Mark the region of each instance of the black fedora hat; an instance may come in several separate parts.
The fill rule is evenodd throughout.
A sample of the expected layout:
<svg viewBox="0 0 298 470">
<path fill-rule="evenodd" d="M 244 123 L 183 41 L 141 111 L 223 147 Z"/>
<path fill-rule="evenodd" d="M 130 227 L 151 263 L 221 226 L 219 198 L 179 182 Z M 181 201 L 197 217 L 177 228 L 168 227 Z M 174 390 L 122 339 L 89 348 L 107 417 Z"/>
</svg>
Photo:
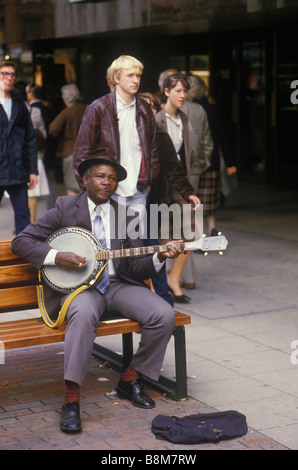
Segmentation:
<svg viewBox="0 0 298 470">
<path fill-rule="evenodd" d="M 82 161 L 78 167 L 78 171 L 81 177 L 85 173 L 87 169 L 93 165 L 104 164 L 108 164 L 112 166 L 116 169 L 117 173 L 117 178 L 118 182 L 122 181 L 127 178 L 127 173 L 124 167 L 123 167 L 115 160 L 115 156 L 112 151 L 108 148 L 99 148 L 92 151 L 87 157 L 84 161 Z"/>
</svg>

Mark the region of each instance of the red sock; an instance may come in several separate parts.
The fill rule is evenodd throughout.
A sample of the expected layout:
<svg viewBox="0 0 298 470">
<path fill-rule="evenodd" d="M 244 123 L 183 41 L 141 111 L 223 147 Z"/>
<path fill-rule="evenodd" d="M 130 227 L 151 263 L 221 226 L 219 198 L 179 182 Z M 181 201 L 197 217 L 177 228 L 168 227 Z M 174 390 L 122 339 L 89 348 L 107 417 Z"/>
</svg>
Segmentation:
<svg viewBox="0 0 298 470">
<path fill-rule="evenodd" d="M 65 394 L 64 405 L 70 402 L 74 402 L 75 401 L 80 403 L 80 386 L 77 384 L 73 382 L 67 381 L 65 381 L 66 389 Z"/>
<path fill-rule="evenodd" d="M 129 381 L 136 380 L 140 378 L 140 375 L 130 366 L 123 372 L 122 377 L 123 381 L 127 382 Z"/>
</svg>

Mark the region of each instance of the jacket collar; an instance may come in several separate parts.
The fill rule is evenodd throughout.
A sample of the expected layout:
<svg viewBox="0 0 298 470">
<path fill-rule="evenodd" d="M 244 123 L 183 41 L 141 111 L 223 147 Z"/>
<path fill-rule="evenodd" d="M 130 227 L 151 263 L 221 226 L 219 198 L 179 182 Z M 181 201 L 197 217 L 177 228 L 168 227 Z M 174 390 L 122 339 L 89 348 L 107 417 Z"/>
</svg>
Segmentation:
<svg viewBox="0 0 298 470">
<path fill-rule="evenodd" d="M 136 106 L 136 114 L 137 116 L 141 114 L 145 117 L 149 116 L 148 115 L 148 110 L 146 106 L 147 103 L 136 95 L 135 94 Z M 115 88 L 111 91 L 112 92 L 108 94 L 110 102 L 113 107 L 114 112 L 113 116 L 118 120 L 117 114 L 116 99 L 116 88 Z"/>
</svg>

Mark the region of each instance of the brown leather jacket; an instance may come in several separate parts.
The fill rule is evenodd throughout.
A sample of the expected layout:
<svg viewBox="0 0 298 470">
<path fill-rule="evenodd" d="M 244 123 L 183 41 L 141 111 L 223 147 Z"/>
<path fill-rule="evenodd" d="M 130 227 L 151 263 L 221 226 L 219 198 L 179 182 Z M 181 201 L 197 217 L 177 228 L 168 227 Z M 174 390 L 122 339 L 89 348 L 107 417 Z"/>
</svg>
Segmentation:
<svg viewBox="0 0 298 470">
<path fill-rule="evenodd" d="M 77 180 L 80 185 L 81 189 L 85 189 L 77 170 L 79 165 L 91 151 L 99 147 L 108 147 L 114 152 L 118 161 L 120 162 L 120 140 L 116 105 L 115 88 L 111 93 L 107 94 L 91 103 L 85 112 L 77 138 L 74 150 L 74 169 Z M 159 173 L 159 158 L 156 134 L 156 123 L 150 105 L 136 96 L 136 119 L 138 132 L 143 156 L 138 182 L 138 189 L 142 189 L 155 183 Z"/>
</svg>

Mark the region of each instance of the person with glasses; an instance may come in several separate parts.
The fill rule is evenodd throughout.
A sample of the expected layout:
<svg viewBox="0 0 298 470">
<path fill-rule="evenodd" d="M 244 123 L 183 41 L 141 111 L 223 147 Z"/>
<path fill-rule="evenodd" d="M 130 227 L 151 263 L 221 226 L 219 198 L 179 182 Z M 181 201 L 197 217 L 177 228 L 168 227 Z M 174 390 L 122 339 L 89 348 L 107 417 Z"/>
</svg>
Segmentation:
<svg viewBox="0 0 298 470">
<path fill-rule="evenodd" d="M 16 76 L 16 71 L 15 64 L 10 61 L 0 60 L 0 140 L 1 144 L 0 149 L 0 201 L 5 191 L 8 193 L 14 212 L 14 221 L 16 234 L 20 233 L 26 226 L 30 224 L 30 213 L 28 205 L 28 189 L 34 189 L 37 183 L 38 176 L 37 155 L 37 146 L 35 134 L 30 115 L 24 100 L 20 97 L 13 94 L 13 88 Z"/>
</svg>

